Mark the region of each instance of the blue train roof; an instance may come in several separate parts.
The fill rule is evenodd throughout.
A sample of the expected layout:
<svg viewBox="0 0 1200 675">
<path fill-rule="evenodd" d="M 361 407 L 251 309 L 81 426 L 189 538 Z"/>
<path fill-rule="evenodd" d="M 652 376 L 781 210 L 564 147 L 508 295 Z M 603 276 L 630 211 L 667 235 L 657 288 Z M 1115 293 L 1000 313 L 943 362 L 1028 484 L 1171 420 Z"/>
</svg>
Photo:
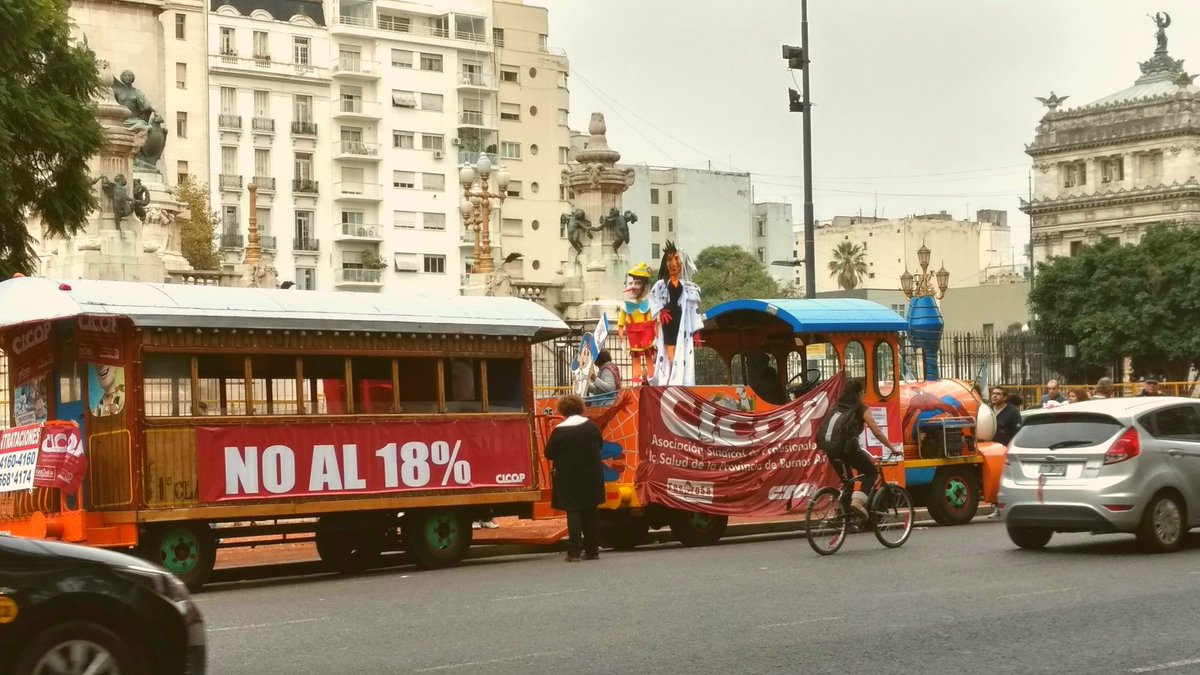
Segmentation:
<svg viewBox="0 0 1200 675">
<path fill-rule="evenodd" d="M 849 298 L 830 298 L 826 299 L 780 299 L 768 300 L 756 299 L 738 300 L 722 303 L 708 310 L 705 315 L 707 322 L 715 322 L 718 327 L 731 327 L 729 321 L 719 321 L 720 317 L 736 312 L 756 312 L 774 316 L 788 323 L 795 333 L 905 331 L 908 327 L 906 320 L 889 308 L 869 300 Z"/>
</svg>

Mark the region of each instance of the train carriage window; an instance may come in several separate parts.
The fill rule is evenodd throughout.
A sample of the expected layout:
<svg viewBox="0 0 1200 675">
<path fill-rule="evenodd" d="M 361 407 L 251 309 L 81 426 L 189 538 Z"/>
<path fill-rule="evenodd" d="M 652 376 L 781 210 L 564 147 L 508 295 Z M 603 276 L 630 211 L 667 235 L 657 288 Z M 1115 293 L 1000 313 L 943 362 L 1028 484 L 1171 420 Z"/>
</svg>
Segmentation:
<svg viewBox="0 0 1200 675">
<path fill-rule="evenodd" d="M 354 397 L 354 414 L 389 414 L 393 412 L 393 385 L 392 358 L 356 357 L 351 359 Z"/>
<path fill-rule="evenodd" d="M 436 414 L 438 410 L 438 379 L 437 358 L 397 358 L 400 379 L 399 384 L 401 414 Z"/>
<path fill-rule="evenodd" d="M 887 340 L 876 343 L 874 360 L 876 389 L 879 396 L 885 399 L 891 396 L 895 389 L 895 366 L 896 360 L 893 346 Z"/>
<path fill-rule="evenodd" d="M 523 412 L 525 408 L 524 385 L 524 359 L 488 359 L 487 364 L 487 388 L 489 412 Z"/>
<path fill-rule="evenodd" d="M 143 394 L 145 414 L 148 417 L 175 417 L 192 415 L 191 356 L 171 354 L 146 354 L 143 363 Z"/>
<path fill-rule="evenodd" d="M 196 357 L 197 361 L 199 388 L 199 401 L 198 406 L 200 415 L 246 415 L 246 380 L 244 355 L 238 354 L 229 355 L 204 355 Z"/>
<path fill-rule="evenodd" d="M 695 350 L 695 376 L 697 385 L 727 385 L 730 381 L 730 372 L 720 355 L 715 349 L 707 346 L 702 346 Z M 740 357 L 734 356 L 735 362 L 739 361 Z"/>
<path fill-rule="evenodd" d="M 253 404 L 252 415 L 294 415 L 299 413 L 298 393 L 296 379 L 296 357 L 287 355 L 256 355 L 251 357 Z"/>
<path fill-rule="evenodd" d="M 858 379 L 863 380 L 865 385 L 865 379 L 867 374 L 865 349 L 861 343 L 857 341 L 849 341 L 844 348 L 846 374 L 848 379 Z"/>
<path fill-rule="evenodd" d="M 335 356 L 317 356 L 302 358 L 304 397 L 306 412 L 310 414 L 322 415 L 326 414 L 339 415 L 347 414 L 346 403 L 345 357 Z"/>
<path fill-rule="evenodd" d="M 840 368 L 836 349 L 831 343 L 823 342 L 810 342 L 805 344 L 802 352 L 793 352 L 789 357 L 787 363 L 787 372 L 789 384 L 795 385 L 808 380 L 807 370 L 819 371 L 822 382 L 834 376 Z"/>
<path fill-rule="evenodd" d="M 464 358 L 445 359 L 444 371 L 446 380 L 446 411 L 450 413 L 483 412 L 480 388 L 481 377 L 480 364 L 479 359 Z"/>
</svg>

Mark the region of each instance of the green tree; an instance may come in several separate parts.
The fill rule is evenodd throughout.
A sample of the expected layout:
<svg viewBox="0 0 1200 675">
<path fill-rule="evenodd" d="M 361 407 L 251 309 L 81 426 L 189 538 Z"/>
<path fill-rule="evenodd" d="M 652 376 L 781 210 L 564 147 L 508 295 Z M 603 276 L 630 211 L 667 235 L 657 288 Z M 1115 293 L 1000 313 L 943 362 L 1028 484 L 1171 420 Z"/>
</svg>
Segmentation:
<svg viewBox="0 0 1200 675">
<path fill-rule="evenodd" d="M 767 271 L 765 265 L 748 252 L 737 246 L 713 246 L 702 250 L 695 260 L 697 270 L 693 280 L 701 289 L 702 311 L 723 302 L 737 299 L 790 297 L 782 294 L 778 283 Z"/>
<path fill-rule="evenodd" d="M 832 260 L 827 264 L 831 277 L 835 277 L 840 287 L 846 290 L 851 290 L 858 287 L 868 272 L 865 250 L 859 245 L 848 241 L 841 241 L 832 252 Z"/>
<path fill-rule="evenodd" d="M 1150 228 L 1139 244 L 1119 246 L 1111 241 L 1083 247 L 1075 257 L 1059 257 L 1039 265 L 1029 303 L 1041 331 L 1062 334 L 1078 346 L 1079 357 L 1089 364 L 1105 365 L 1130 355 L 1138 372 L 1177 376 L 1185 374 L 1188 361 L 1200 358 L 1200 288 L 1190 282 L 1200 274 L 1200 230 L 1165 224 Z"/>
<path fill-rule="evenodd" d="M 46 231 L 57 236 L 72 236 L 86 224 L 88 214 L 97 206 L 97 200 L 86 161 L 101 150 L 104 140 L 103 131 L 94 114 L 93 100 L 102 87 L 95 56 L 83 46 L 71 42 L 66 0 L 2 0 L 0 8 L 0 86 L 0 278 L 33 273 L 37 260 L 26 224 L 27 217 L 39 216 Z"/>
<path fill-rule="evenodd" d="M 180 184 L 176 191 L 176 195 L 190 213 L 190 219 L 183 223 L 181 234 L 181 253 L 195 270 L 217 270 L 220 265 L 220 259 L 215 244 L 217 227 L 220 222 L 220 214 L 211 208 L 209 188 L 206 184 L 189 180 Z"/>
</svg>

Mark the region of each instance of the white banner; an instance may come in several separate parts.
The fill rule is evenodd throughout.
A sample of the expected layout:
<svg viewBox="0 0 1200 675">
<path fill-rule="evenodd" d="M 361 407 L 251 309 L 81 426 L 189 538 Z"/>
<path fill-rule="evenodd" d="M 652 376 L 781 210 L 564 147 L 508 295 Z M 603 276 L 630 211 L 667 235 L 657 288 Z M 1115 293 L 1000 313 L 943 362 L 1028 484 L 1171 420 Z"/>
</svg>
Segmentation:
<svg viewBox="0 0 1200 675">
<path fill-rule="evenodd" d="M 38 424 L 0 431 L 0 493 L 32 489 L 34 485 L 34 477 L 37 464 L 41 432 L 41 428 Z"/>
</svg>

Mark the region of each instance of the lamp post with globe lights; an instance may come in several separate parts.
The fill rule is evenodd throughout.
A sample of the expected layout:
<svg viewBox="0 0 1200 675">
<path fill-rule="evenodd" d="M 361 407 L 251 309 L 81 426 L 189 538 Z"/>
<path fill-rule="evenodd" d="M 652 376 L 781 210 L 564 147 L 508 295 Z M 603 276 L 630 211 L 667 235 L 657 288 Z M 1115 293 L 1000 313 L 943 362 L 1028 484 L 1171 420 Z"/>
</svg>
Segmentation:
<svg viewBox="0 0 1200 675">
<path fill-rule="evenodd" d="M 906 270 L 900 277 L 902 291 L 910 301 L 908 315 L 908 336 L 912 343 L 922 350 L 925 380 L 939 380 L 938 355 L 942 333 L 945 325 L 936 301 L 944 297 L 948 287 L 950 273 L 942 266 L 936 273 L 929 270 L 931 251 L 923 243 L 917 253 L 921 271 L 915 276 Z"/>
<path fill-rule="evenodd" d="M 506 191 L 510 178 L 509 172 L 502 167 L 493 168 L 490 158 L 485 154 L 481 154 L 475 165 L 467 163 L 460 168 L 459 177 L 463 192 L 460 208 L 465 228 L 474 234 L 473 256 L 475 261 L 473 269 L 476 273 L 489 274 L 495 271 L 495 264 L 492 253 L 490 229 L 491 200 L 498 200 L 502 204 L 506 196 Z M 489 192 L 489 178 L 495 173 L 496 193 Z"/>
</svg>

